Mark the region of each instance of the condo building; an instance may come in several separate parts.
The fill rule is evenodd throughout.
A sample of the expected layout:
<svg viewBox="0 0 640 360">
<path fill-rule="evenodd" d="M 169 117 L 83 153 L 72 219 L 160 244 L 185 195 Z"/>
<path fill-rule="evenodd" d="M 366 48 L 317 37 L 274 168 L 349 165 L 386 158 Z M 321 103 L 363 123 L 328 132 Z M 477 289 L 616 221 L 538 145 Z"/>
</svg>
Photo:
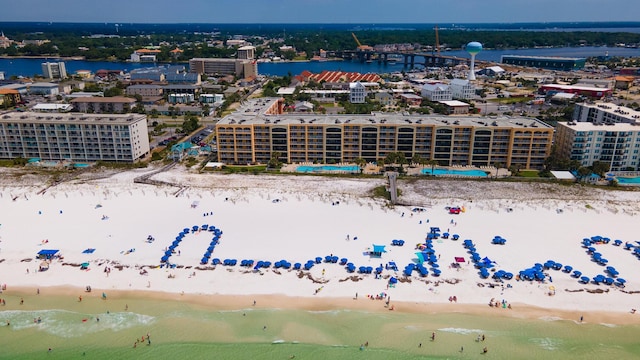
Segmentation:
<svg viewBox="0 0 640 360">
<path fill-rule="evenodd" d="M 71 113 L 59 114 L 47 114 L 31 112 L 11 112 L 0 115 L 0 159 L 29 158 L 37 158 L 45 160 L 91 161 L 134 162 L 148 154 L 150 150 L 146 115 L 137 114 L 109 115 Z"/>
<path fill-rule="evenodd" d="M 67 78 L 67 74 L 65 64 L 64 62 L 46 62 L 41 64 L 43 75 L 44 78 L 53 79 L 63 79 Z"/>
<path fill-rule="evenodd" d="M 602 103 L 590 103 L 576 104 L 573 116 L 573 121 L 568 123 L 558 123 L 556 139 L 558 151 L 563 157 L 579 161 L 582 166 L 590 166 L 596 161 L 603 162 L 609 165 L 611 171 L 622 171 L 630 169 L 636 170 L 640 169 L 640 123 L 636 122 L 640 119 L 640 112 L 629 108 L 611 103 Z"/>
<path fill-rule="evenodd" d="M 196 74 L 212 76 L 225 75 L 233 75 L 242 78 L 248 78 L 258 76 L 257 63 L 253 60 L 224 58 L 193 58 L 189 60 L 189 71 Z"/>
<path fill-rule="evenodd" d="M 521 117 L 486 117 L 415 115 L 380 113 L 365 115 L 328 115 L 299 113 L 283 114 L 283 100 L 276 97 L 248 100 L 235 112 L 220 120 L 216 126 L 218 141 L 218 161 L 230 164 L 267 163 L 275 152 L 279 153 L 281 160 L 291 163 L 304 162 L 332 163 L 351 162 L 360 157 L 368 161 L 376 161 L 392 152 L 402 152 L 408 160 L 416 154 L 423 158 L 436 160 L 441 165 L 465 165 L 488 166 L 501 162 L 502 166 L 518 165 L 525 169 L 541 169 L 550 153 L 554 128 L 536 119 Z"/>
<path fill-rule="evenodd" d="M 603 162 L 609 165 L 610 171 L 639 170 L 640 142 L 640 127 L 634 123 L 618 123 L 606 125 L 597 123 L 583 122 L 572 122 L 568 123 L 558 123 L 556 140 L 559 154 L 563 157 L 579 161 L 582 166 L 591 166 L 596 161 Z"/>
</svg>

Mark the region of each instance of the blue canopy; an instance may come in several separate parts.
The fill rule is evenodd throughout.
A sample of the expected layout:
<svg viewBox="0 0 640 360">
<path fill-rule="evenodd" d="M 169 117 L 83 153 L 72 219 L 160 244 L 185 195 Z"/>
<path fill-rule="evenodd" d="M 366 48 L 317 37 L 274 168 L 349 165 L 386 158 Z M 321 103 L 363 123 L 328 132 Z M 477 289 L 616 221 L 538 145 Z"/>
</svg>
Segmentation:
<svg viewBox="0 0 640 360">
<path fill-rule="evenodd" d="M 371 255 L 377 256 L 381 256 L 383 252 L 386 252 L 385 247 L 385 245 L 375 245 L 374 243 L 373 248 L 372 252 L 371 250 Z"/>
</svg>

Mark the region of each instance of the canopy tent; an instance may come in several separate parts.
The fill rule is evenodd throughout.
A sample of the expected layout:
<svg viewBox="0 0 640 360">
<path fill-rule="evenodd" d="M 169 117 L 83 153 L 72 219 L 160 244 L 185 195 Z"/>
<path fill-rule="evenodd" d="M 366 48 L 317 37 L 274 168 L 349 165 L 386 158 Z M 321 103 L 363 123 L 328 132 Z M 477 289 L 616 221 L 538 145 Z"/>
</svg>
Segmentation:
<svg viewBox="0 0 640 360">
<path fill-rule="evenodd" d="M 56 254 L 60 251 L 51 249 L 49 250 L 40 250 L 37 254 L 39 259 L 50 259 L 56 256 Z"/>
<path fill-rule="evenodd" d="M 385 247 L 385 245 L 375 245 L 374 243 L 373 248 L 370 252 L 371 257 L 372 256 L 381 257 L 382 255 L 382 253 L 386 252 Z"/>
<path fill-rule="evenodd" d="M 464 257 L 456 257 L 454 258 L 457 263 L 464 263 L 465 261 Z"/>
</svg>

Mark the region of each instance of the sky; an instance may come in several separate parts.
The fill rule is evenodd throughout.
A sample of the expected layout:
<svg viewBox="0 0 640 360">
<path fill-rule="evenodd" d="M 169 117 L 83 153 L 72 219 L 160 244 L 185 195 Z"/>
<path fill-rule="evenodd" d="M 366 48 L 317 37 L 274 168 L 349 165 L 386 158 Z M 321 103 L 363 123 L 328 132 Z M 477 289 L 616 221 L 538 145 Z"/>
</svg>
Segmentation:
<svg viewBox="0 0 640 360">
<path fill-rule="evenodd" d="M 640 0 L 413 0 L 188 0 L 184 2 L 173 0 L 0 0 L 0 22 L 13 21 L 143 23 L 345 23 L 437 23 L 444 24 L 469 23 L 571 22 L 594 21 L 640 21 Z"/>
</svg>

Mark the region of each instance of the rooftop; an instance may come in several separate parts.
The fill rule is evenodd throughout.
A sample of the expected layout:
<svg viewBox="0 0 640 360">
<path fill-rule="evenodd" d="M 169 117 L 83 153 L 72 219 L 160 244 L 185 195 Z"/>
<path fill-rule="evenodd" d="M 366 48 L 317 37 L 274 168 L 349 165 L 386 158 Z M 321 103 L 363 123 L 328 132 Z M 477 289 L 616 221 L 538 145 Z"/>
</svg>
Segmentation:
<svg viewBox="0 0 640 360">
<path fill-rule="evenodd" d="M 538 56 L 516 55 L 502 55 L 503 59 L 505 57 L 511 58 L 524 59 L 546 60 L 574 61 L 583 60 L 587 60 L 584 58 L 560 57 L 548 56 Z"/>
<path fill-rule="evenodd" d="M 448 101 L 438 101 L 441 103 L 451 107 L 464 106 L 469 106 L 469 104 L 461 101 L 455 100 L 450 100 Z"/>
<path fill-rule="evenodd" d="M 134 103 L 136 100 L 132 98 L 122 97 L 99 97 L 94 96 L 90 97 L 81 97 L 72 99 L 70 103 L 81 103 L 85 102 L 98 103 Z"/>
<path fill-rule="evenodd" d="M 464 126 L 481 127 L 490 126 L 502 128 L 520 128 L 527 127 L 549 130 L 554 128 L 534 118 L 502 116 L 486 117 L 431 115 L 409 115 L 398 113 L 379 113 L 359 115 L 355 114 L 338 115 L 305 114 L 299 113 L 291 114 L 269 115 L 264 114 L 268 109 L 273 107 L 278 98 L 260 98 L 248 100 L 233 113 L 225 117 L 218 122 L 219 125 L 240 124 L 248 125 L 263 124 L 278 124 L 282 125 L 299 124 L 314 124 L 318 125 L 345 124 L 363 125 L 372 124 L 386 124 L 390 125 L 417 124 L 448 126 Z"/>
<path fill-rule="evenodd" d="M 640 132 L 640 124 L 632 123 L 616 123 L 606 124 L 587 122 L 571 122 L 567 123 L 563 122 L 558 122 L 558 126 L 562 126 L 567 127 L 573 129 L 577 131 L 610 131 L 612 132 L 631 131 Z"/>
<path fill-rule="evenodd" d="M 50 123 L 54 122 L 73 123 L 78 123 L 101 124 L 106 123 L 120 125 L 124 124 L 128 125 L 134 122 L 142 121 L 146 121 L 146 116 L 139 114 L 96 114 L 74 113 L 66 113 L 46 114 L 34 112 L 11 112 L 3 114 L 0 118 L 0 123 Z"/>
</svg>

